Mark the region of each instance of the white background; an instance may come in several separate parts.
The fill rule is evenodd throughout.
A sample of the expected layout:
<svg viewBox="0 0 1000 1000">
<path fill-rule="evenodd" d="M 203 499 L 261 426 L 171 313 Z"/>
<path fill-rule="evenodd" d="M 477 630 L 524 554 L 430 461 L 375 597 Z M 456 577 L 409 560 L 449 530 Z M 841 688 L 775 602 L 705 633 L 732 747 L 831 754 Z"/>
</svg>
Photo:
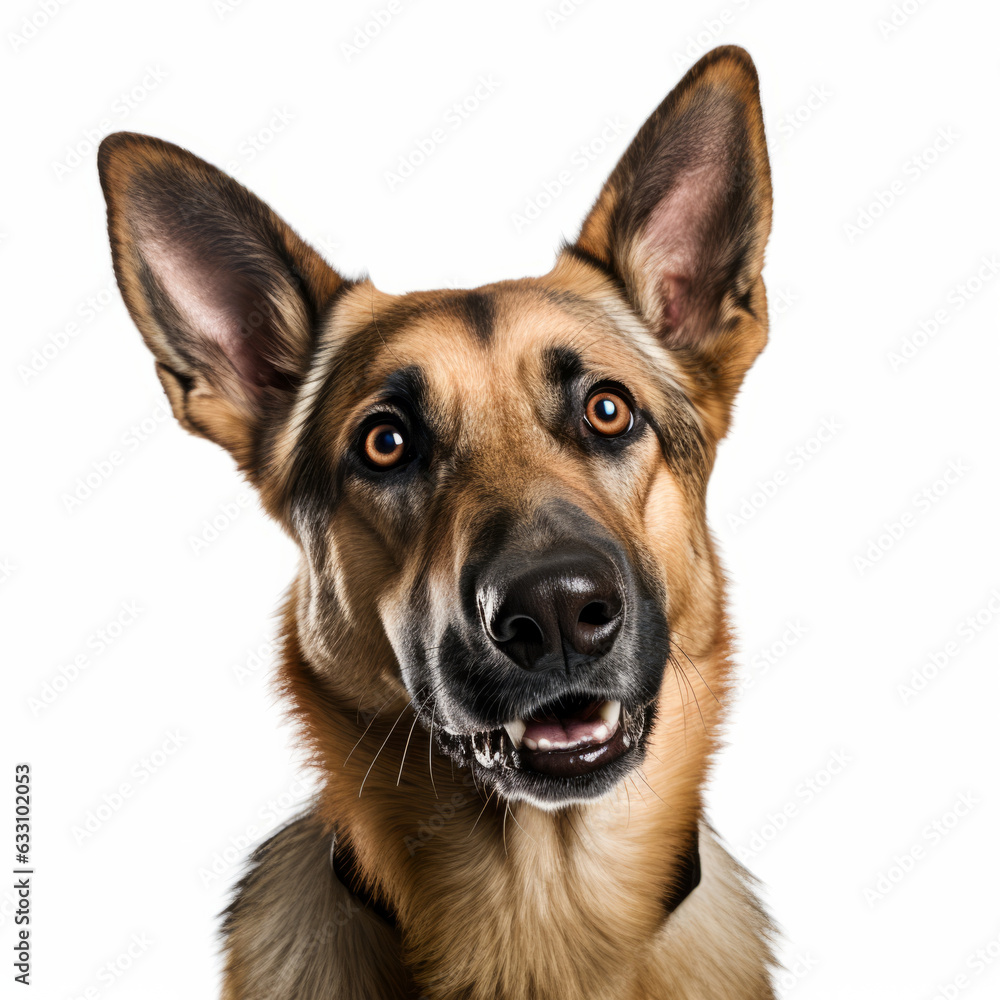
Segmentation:
<svg viewBox="0 0 1000 1000">
<path fill-rule="evenodd" d="M 166 137 L 235 172 L 349 275 L 366 270 L 389 292 L 545 272 L 562 237 L 571 237 L 629 137 L 696 58 L 718 41 L 744 44 L 758 65 L 772 160 L 776 210 L 766 266 L 774 336 L 749 378 L 711 487 L 711 516 L 732 580 L 732 608 L 747 682 L 708 796 L 714 823 L 765 884 L 767 901 L 785 931 L 783 992 L 798 998 L 995 998 L 1000 964 L 978 965 L 977 949 L 1000 955 L 997 756 L 997 368 L 997 210 L 997 5 L 980 2 L 847 2 L 811 6 L 787 0 L 667 3 L 588 0 L 553 17 L 557 2 L 493 4 L 406 0 L 361 50 L 344 49 L 381 3 L 66 2 L 7 4 L 0 27 L 7 101 L 0 253 L 5 318 L 0 400 L 6 449 L 3 501 L 4 775 L 21 759 L 34 765 L 35 997 L 213 997 L 218 989 L 217 920 L 245 852 L 308 794 L 289 731 L 268 687 L 275 607 L 295 568 L 293 545 L 256 510 L 223 451 L 186 435 L 165 415 L 151 361 L 114 290 L 92 140 L 119 127 Z M 446 137 L 402 184 L 386 177 L 437 127 Z M 573 180 L 525 225 L 519 218 L 562 170 Z M 495 87 L 456 128 L 448 110 L 473 94 L 481 77 Z M 0 889 L 5 985 L 13 931 L 8 888 Z M 81 503 L 66 502 L 88 473 L 97 485 Z M 208 545 L 196 546 L 213 518 L 223 527 Z"/>
</svg>

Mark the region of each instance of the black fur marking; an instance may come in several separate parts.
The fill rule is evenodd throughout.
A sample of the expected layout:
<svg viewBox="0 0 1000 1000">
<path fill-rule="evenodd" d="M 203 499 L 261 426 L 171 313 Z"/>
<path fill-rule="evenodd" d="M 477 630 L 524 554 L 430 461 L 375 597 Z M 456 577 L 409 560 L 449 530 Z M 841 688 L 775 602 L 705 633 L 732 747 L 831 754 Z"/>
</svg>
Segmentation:
<svg viewBox="0 0 1000 1000">
<path fill-rule="evenodd" d="M 361 868 L 353 851 L 347 842 L 338 840 L 335 836 L 331 852 L 331 865 L 334 874 L 348 892 L 352 894 L 358 902 L 394 928 L 398 927 L 396 915 L 392 908 L 378 896 L 369 891 L 361 875 Z"/>
<path fill-rule="evenodd" d="M 609 282 L 613 284 L 616 290 L 628 300 L 626 285 L 621 277 L 610 264 L 593 255 L 576 245 L 567 243 L 562 248 L 560 252 L 568 255 L 600 272 Z"/>
<path fill-rule="evenodd" d="M 560 389 L 566 385 L 571 384 L 584 375 L 585 369 L 580 355 L 570 347 L 551 347 L 546 350 L 543 356 L 543 370 L 545 379 L 555 388 Z"/>
<path fill-rule="evenodd" d="M 692 405 L 683 394 L 676 390 L 669 393 L 669 403 L 664 412 L 658 415 L 644 410 L 642 415 L 657 437 L 661 451 L 668 466 L 691 474 L 701 481 L 707 445 L 700 427 L 693 414 Z"/>
<path fill-rule="evenodd" d="M 457 301 L 456 308 L 461 318 L 469 325 L 479 342 L 485 344 L 490 342 L 493 336 L 496 320 L 497 309 L 495 300 L 491 294 L 475 291 L 469 291 Z"/>
<path fill-rule="evenodd" d="M 696 827 L 692 833 L 690 846 L 685 855 L 681 858 L 676 875 L 676 881 L 671 891 L 664 896 L 663 904 L 668 915 L 675 911 L 698 886 L 701 880 L 701 867 L 698 831 Z"/>
<path fill-rule="evenodd" d="M 332 434 L 328 416 L 334 408 L 336 394 L 343 392 L 350 394 L 356 400 L 359 386 L 363 386 L 370 366 L 399 328 L 406 324 L 415 311 L 402 309 L 375 319 L 352 335 L 336 353 L 315 396 L 311 410 L 306 416 L 291 459 L 290 491 L 293 507 L 310 517 L 326 517 L 337 501 L 342 469 L 331 449 Z M 415 389 L 415 384 L 403 388 Z"/>
<path fill-rule="evenodd" d="M 752 288 L 748 288 L 743 294 L 739 296 L 736 302 L 737 307 L 744 311 L 753 318 L 757 320 L 757 316 L 751 305 L 752 292 Z"/>
<path fill-rule="evenodd" d="M 396 371 L 387 377 L 378 393 L 378 397 L 389 402 L 400 402 L 415 414 L 419 414 L 424 407 L 427 395 L 427 386 L 425 378 L 420 368 L 414 364 Z"/>
</svg>

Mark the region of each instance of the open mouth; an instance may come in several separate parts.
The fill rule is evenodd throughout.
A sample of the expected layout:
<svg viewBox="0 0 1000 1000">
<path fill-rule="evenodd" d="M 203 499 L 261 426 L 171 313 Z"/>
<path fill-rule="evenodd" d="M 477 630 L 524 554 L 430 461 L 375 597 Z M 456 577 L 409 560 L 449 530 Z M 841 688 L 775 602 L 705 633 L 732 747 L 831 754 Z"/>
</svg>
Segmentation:
<svg viewBox="0 0 1000 1000">
<path fill-rule="evenodd" d="M 508 722 L 503 727 L 517 756 L 519 765 L 526 769 L 555 776 L 568 777 L 589 773 L 616 758 L 627 748 L 627 735 L 621 723 L 621 702 L 597 699 L 588 700 L 575 699 L 568 704 L 562 703 L 540 709 L 525 719 Z"/>
<path fill-rule="evenodd" d="M 480 776 L 499 785 L 502 791 L 515 798 L 524 798 L 549 806 L 602 794 L 625 776 L 641 753 L 641 743 L 651 720 L 651 707 L 624 708 L 621 701 L 582 695 L 562 698 L 537 708 L 524 717 L 509 721 L 502 726 L 458 738 L 465 752 L 460 755 L 467 760 L 469 749 Z M 453 743 L 448 749 L 453 752 L 459 748 Z"/>
</svg>

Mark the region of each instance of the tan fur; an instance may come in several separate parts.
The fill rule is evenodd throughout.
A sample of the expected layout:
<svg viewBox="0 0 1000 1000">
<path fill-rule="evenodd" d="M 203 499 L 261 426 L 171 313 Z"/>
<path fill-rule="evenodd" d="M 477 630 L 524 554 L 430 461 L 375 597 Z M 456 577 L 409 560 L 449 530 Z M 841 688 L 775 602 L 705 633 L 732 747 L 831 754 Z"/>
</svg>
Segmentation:
<svg viewBox="0 0 1000 1000">
<path fill-rule="evenodd" d="M 549 275 L 486 286 L 471 293 L 490 303 L 488 332 L 464 290 L 387 295 L 367 281 L 345 282 L 253 196 L 188 153 L 138 137 L 113 137 L 101 153 L 118 281 L 182 425 L 229 448 L 303 554 L 284 610 L 284 655 L 278 681 L 323 783 L 310 811 L 258 850 L 226 919 L 226 1000 L 423 997 L 429 1000 L 770 1000 L 771 924 L 756 900 L 751 877 L 728 855 L 704 818 L 702 795 L 731 690 L 731 640 L 724 606 L 725 582 L 705 518 L 705 488 L 742 379 L 767 339 L 766 298 L 760 273 L 770 222 L 770 184 L 755 74 L 746 52 L 724 47 L 703 58 L 651 118 L 605 186 L 575 245 L 564 249 Z M 549 811 L 522 801 L 503 802 L 440 752 L 420 710 L 431 695 L 408 690 L 400 662 L 417 582 L 426 583 L 428 621 L 442 619 L 455 599 L 477 528 L 501 512 L 525 520 L 552 501 L 565 501 L 605 528 L 661 593 L 671 637 L 645 764 L 602 798 Z M 442 461 L 426 472 L 429 503 L 388 499 L 376 481 L 334 475 L 386 378 L 419 367 Z M 620 381 L 659 425 L 611 463 L 593 458 L 550 431 L 559 400 L 545 386 L 546 351 L 570 346 L 588 371 Z M 699 114 L 711 138 L 686 173 L 678 167 L 653 205 L 642 164 Z M 213 198 L 226 206 L 225 226 L 246 215 L 247 231 L 231 238 L 266 277 L 232 257 L 204 288 L 195 278 L 217 224 Z M 163 183 L 210 192 L 181 224 L 167 210 L 180 250 L 142 219 Z M 237 308 L 263 311 L 271 339 L 264 375 L 246 367 L 246 342 L 226 335 Z M 339 881 L 330 865 L 333 842 L 351 849 L 367 891 L 396 915 L 393 927 Z M 694 829 L 701 830 L 702 883 L 672 913 L 663 904 L 679 881 Z M 739 219 L 699 217 L 708 190 L 728 168 Z M 692 245 L 724 241 L 723 263 L 692 258 Z M 317 483 L 307 504 L 299 493 L 306 475 Z M 247 288 L 257 279 L 263 285 L 247 307 Z M 415 504 L 404 517 L 392 503 Z"/>
<path fill-rule="evenodd" d="M 390 649 L 373 681 L 369 639 L 354 644 L 351 633 L 332 639 L 325 623 L 323 645 L 340 649 L 335 676 L 314 669 L 324 658 L 299 647 L 310 605 L 302 581 L 288 604 L 288 649 L 281 684 L 299 714 L 328 786 L 316 809 L 329 836 L 335 828 L 347 834 L 376 891 L 391 901 L 405 926 L 404 958 L 427 997 L 521 1000 L 554 997 L 768 997 L 769 927 L 738 865 L 716 845 L 704 851 L 705 884 L 665 923 L 657 887 L 668 886 L 689 830 L 701 815 L 700 797 L 729 685 L 729 639 L 722 604 L 724 582 L 703 519 L 703 497 L 647 454 L 651 476 L 628 512 L 561 467 L 556 450 L 542 452 L 528 429 L 495 424 L 497 463 L 483 469 L 483 478 L 508 493 L 523 482 L 560 481 L 603 520 L 622 525 L 623 536 L 642 536 L 670 581 L 670 616 L 679 642 L 659 702 L 660 718 L 643 772 L 609 799 L 552 816 L 524 804 L 503 805 L 490 801 L 428 747 L 428 733 L 413 729 L 409 699 L 394 673 Z M 498 386 L 516 385 L 517 372 L 503 366 L 526 342 L 559 336 L 572 317 L 542 315 L 528 282 L 500 289 L 510 297 L 506 333 L 490 351 L 471 341 L 461 329 L 421 328 L 393 341 L 392 366 L 426 355 L 426 338 L 434 336 L 438 397 L 458 393 L 463 411 L 475 420 L 474 401 L 494 413 L 504 401 Z M 395 571 L 405 581 L 406 565 L 363 570 L 373 553 L 358 533 L 358 551 L 340 543 L 335 555 L 352 608 L 392 605 L 388 590 Z M 643 385 L 643 363 L 634 346 L 610 327 L 592 349 L 598 357 L 604 351 L 637 390 Z M 419 836 L 437 816 L 445 820 L 425 842 Z M 457 549 L 452 541 L 441 550 L 442 561 L 455 561 Z M 562 260 L 556 269 L 560 283 L 576 265 Z M 353 534 L 334 523 L 329 540 Z M 358 717 L 359 698 L 377 718 Z M 239 968 L 241 951 L 231 947 L 231 967 Z M 687 934 L 670 926 L 684 914 Z M 598 308 L 606 289 L 592 287 Z M 520 309 L 533 328 L 517 324 Z"/>
<path fill-rule="evenodd" d="M 189 431 L 215 441 L 233 454 L 242 470 L 250 470 L 252 460 L 251 437 L 258 424 L 252 403 L 224 357 L 219 353 L 211 377 L 194 366 L 172 343 L 141 285 L 134 246 L 142 237 L 164 254 L 169 252 L 156 231 L 143 232 L 143 213 L 125 210 L 124 205 L 144 198 L 137 182 L 142 176 L 180 174 L 190 186 L 222 190 L 235 196 L 251 196 L 235 181 L 168 144 L 125 133 L 114 133 L 103 143 L 98 157 L 102 181 L 108 201 L 108 225 L 118 285 L 135 323 L 157 361 L 156 370 L 177 420 Z M 297 260 L 298 268 L 314 290 L 318 303 L 328 302 L 342 282 L 339 276 L 275 214 L 266 210 L 266 224 L 277 232 L 282 251 Z M 289 332 L 287 358 L 292 360 L 307 347 L 310 337 L 308 316 L 289 285 L 279 280 L 264 300 L 258 303 L 257 310 L 282 316 Z M 201 284 L 176 266 L 171 269 L 175 281 Z M 186 390 L 177 376 L 192 378 L 193 386 Z M 248 255 L 258 250 L 248 244 Z"/>
</svg>

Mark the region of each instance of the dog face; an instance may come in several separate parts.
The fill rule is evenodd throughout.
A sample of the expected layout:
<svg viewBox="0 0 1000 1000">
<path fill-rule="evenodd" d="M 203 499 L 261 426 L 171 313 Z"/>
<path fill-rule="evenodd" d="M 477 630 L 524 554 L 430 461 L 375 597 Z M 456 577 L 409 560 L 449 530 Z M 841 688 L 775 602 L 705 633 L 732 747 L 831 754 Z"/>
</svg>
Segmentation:
<svg viewBox="0 0 1000 1000">
<path fill-rule="evenodd" d="M 320 629 L 330 635 L 347 605 L 371 602 L 407 690 L 443 749 L 510 796 L 557 804 L 607 789 L 638 759 L 663 671 L 668 644 L 663 531 L 649 520 L 650 510 L 696 508 L 704 444 L 696 414 L 677 385 L 678 376 L 608 315 L 606 280 L 587 263 L 563 263 L 560 278 L 503 284 L 414 301 L 377 303 L 372 321 L 370 290 L 354 290 L 368 320 L 344 332 L 346 344 L 369 337 L 371 364 L 344 392 L 341 374 L 331 370 L 309 405 L 304 427 L 335 429 L 332 440 L 300 440 L 289 493 L 314 566 L 339 566 L 345 577 L 334 597 L 319 609 Z M 373 558 L 381 564 L 365 597 L 356 591 Z M 597 298 L 578 290 L 589 274 Z M 677 461 L 672 475 L 663 458 L 666 451 Z"/>
<path fill-rule="evenodd" d="M 123 132 L 104 140 L 99 158 L 118 282 L 181 424 L 229 449 L 260 493 L 264 505 L 303 548 L 303 571 L 296 585 L 298 644 L 338 703 L 376 712 L 393 700 L 409 703 L 442 750 L 504 796 L 552 809 L 604 794 L 641 762 L 667 666 L 682 634 L 694 645 L 711 645 L 720 583 L 704 518 L 705 483 L 742 377 L 766 340 L 766 305 L 760 273 L 770 222 L 770 184 L 755 72 L 743 50 L 726 47 L 704 57 L 646 122 L 603 189 L 575 244 L 564 248 L 549 275 L 475 289 L 391 296 L 336 274 L 270 210 L 230 178 L 175 146 Z"/>
</svg>

